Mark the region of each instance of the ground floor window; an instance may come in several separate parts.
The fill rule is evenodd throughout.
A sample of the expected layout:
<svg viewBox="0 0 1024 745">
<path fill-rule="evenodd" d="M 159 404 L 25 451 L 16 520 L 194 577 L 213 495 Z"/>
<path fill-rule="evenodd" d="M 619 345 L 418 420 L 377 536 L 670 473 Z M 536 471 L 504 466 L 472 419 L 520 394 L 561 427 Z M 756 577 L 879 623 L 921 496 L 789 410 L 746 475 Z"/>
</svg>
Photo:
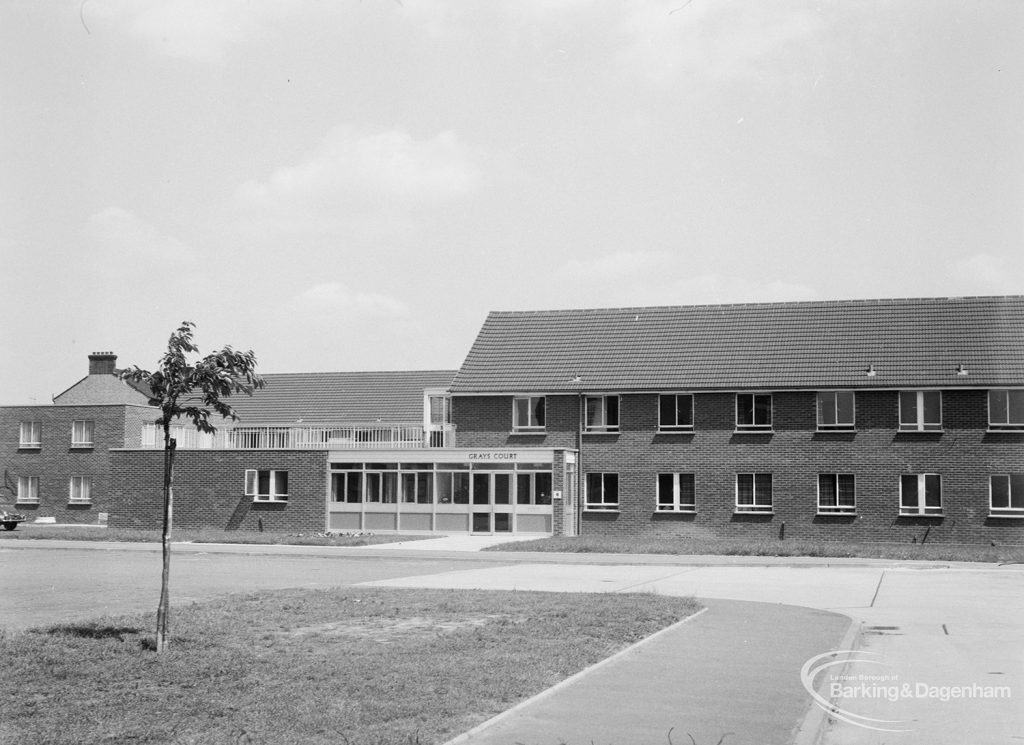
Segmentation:
<svg viewBox="0 0 1024 745">
<path fill-rule="evenodd" d="M 900 515 L 942 515 L 941 488 L 941 477 L 937 474 L 902 474 L 900 484 Z"/>
<path fill-rule="evenodd" d="M 517 483 L 516 492 L 516 503 L 523 505 L 550 505 L 552 497 L 552 474 L 550 470 L 534 472 L 519 472 L 516 476 Z"/>
<path fill-rule="evenodd" d="M 586 477 L 586 495 L 585 510 L 617 510 L 619 506 L 618 485 L 618 473 L 588 473 Z"/>
<path fill-rule="evenodd" d="M 450 463 L 331 463 L 331 501 L 345 503 L 389 504 L 494 505 L 528 505 L 551 506 L 553 493 L 553 477 L 550 463 L 523 463 L 500 465 L 490 464 L 470 464 Z"/>
<path fill-rule="evenodd" d="M 18 481 L 17 502 L 22 503 L 33 503 L 38 502 L 39 496 L 39 477 L 35 476 L 19 476 Z"/>
<path fill-rule="evenodd" d="M 362 503 L 362 489 L 363 475 L 361 471 L 339 472 L 331 473 L 331 498 L 333 502 Z"/>
<path fill-rule="evenodd" d="M 90 503 L 92 492 L 92 477 L 88 476 L 73 476 L 70 478 L 69 491 L 69 498 L 72 503 Z"/>
<path fill-rule="evenodd" d="M 263 470 L 247 469 L 245 473 L 245 495 L 253 497 L 254 501 L 288 501 L 288 471 L 282 470 Z"/>
<path fill-rule="evenodd" d="M 990 512 L 994 516 L 1024 517 L 1024 473 L 994 475 L 990 476 Z"/>
<path fill-rule="evenodd" d="M 659 473 L 657 483 L 657 512 L 695 512 L 695 476 L 691 473 Z"/>
<path fill-rule="evenodd" d="M 772 473 L 745 473 L 736 475 L 736 503 L 735 508 L 736 512 L 751 513 L 769 513 L 773 511 L 772 479 Z"/>
<path fill-rule="evenodd" d="M 818 514 L 852 514 L 856 513 L 855 498 L 855 477 L 851 474 L 819 474 L 818 481 Z"/>
</svg>

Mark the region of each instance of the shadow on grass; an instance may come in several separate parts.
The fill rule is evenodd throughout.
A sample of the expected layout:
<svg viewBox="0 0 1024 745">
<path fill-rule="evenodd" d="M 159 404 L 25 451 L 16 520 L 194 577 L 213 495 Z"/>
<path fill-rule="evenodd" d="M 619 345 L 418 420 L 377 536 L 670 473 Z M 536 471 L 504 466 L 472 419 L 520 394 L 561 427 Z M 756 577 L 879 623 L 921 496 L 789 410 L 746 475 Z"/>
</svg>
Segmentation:
<svg viewBox="0 0 1024 745">
<path fill-rule="evenodd" d="M 85 622 L 54 625 L 41 630 L 45 634 L 56 636 L 66 636 L 91 639 L 115 639 L 119 641 L 124 641 L 126 636 L 143 633 L 143 629 L 135 626 L 119 626 L 95 622 Z"/>
</svg>

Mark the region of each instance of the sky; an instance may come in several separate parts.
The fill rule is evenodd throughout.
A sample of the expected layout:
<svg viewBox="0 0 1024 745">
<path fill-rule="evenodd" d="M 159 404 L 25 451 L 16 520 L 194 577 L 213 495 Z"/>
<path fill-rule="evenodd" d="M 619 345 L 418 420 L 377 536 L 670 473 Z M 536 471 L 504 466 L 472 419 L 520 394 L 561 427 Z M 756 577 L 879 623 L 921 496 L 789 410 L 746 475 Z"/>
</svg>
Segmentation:
<svg viewBox="0 0 1024 745">
<path fill-rule="evenodd" d="M 1024 4 L 1018 0 L 957 1 L 569 0 L 5 0 L 0 12 L 0 405 L 46 403 L 86 374 L 89 352 L 114 351 L 121 366 L 155 367 L 172 329 L 189 319 L 203 353 L 225 346 L 255 350 L 261 372 L 458 368 L 488 311 L 1024 293 Z"/>
</svg>

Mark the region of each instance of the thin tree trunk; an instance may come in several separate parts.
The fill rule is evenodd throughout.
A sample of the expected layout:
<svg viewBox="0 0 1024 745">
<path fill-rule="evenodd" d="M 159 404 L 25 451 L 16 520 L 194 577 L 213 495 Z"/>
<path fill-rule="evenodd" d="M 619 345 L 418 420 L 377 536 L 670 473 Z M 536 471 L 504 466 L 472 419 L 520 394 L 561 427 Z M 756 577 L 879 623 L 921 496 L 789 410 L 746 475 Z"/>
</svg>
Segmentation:
<svg viewBox="0 0 1024 745">
<path fill-rule="evenodd" d="M 167 638 L 169 617 L 169 577 L 170 571 L 173 494 L 173 479 L 176 439 L 170 437 L 169 427 L 165 425 L 165 443 L 162 544 L 162 573 L 160 598 L 157 612 L 156 651 L 161 654 L 166 649 L 168 642 Z"/>
</svg>

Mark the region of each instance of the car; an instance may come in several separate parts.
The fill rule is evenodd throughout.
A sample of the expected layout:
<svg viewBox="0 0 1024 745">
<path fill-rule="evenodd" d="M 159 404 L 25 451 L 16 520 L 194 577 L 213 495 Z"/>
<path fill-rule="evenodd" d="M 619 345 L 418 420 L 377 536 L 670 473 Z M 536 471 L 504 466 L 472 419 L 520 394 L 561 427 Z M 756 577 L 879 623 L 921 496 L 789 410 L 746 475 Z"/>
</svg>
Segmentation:
<svg viewBox="0 0 1024 745">
<path fill-rule="evenodd" d="M 0 522 L 5 530 L 11 531 L 15 529 L 19 523 L 25 520 L 26 516 L 16 511 L 10 504 L 0 503 Z"/>
</svg>

